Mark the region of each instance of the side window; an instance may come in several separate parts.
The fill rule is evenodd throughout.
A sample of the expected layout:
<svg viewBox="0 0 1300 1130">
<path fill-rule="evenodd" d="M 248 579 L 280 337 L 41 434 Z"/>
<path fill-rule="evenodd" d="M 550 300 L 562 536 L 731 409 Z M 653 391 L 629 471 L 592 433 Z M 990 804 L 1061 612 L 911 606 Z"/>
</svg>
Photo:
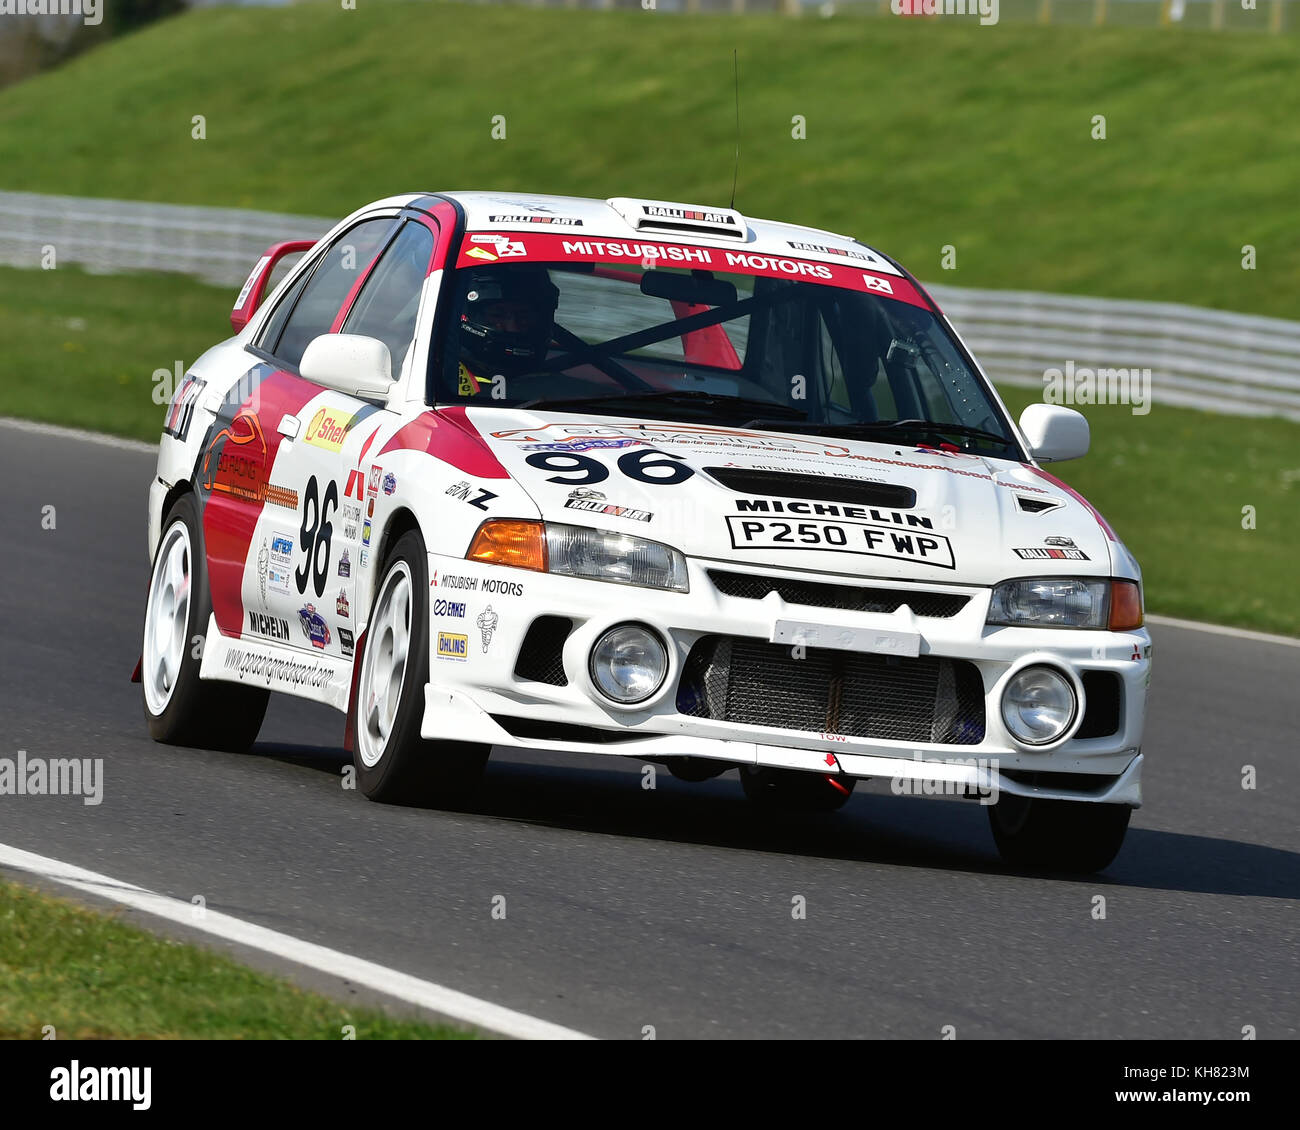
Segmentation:
<svg viewBox="0 0 1300 1130">
<path fill-rule="evenodd" d="M 311 340 L 327 332 L 352 288 L 370 266 L 394 223 L 392 217 L 363 221 L 340 236 L 318 263 L 305 283 L 295 287 L 296 294 L 291 293 L 272 316 L 261 344 L 287 365 L 296 367 Z M 283 331 L 279 330 L 282 309 L 286 312 Z"/>
<path fill-rule="evenodd" d="M 389 347 L 394 378 L 400 374 L 406 353 L 412 344 L 420 296 L 434 248 L 434 238 L 430 229 L 418 222 L 408 221 L 376 266 L 357 297 L 342 328 L 342 332 L 375 337 Z"/>
</svg>

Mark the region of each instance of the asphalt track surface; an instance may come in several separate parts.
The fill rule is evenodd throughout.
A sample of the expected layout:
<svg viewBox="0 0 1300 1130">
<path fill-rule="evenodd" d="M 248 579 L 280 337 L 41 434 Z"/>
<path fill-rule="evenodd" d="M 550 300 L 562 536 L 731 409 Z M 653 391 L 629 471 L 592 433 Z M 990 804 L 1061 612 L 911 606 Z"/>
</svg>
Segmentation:
<svg viewBox="0 0 1300 1130">
<path fill-rule="evenodd" d="M 207 906 L 595 1036 L 639 1039 L 650 1024 L 658 1037 L 937 1038 L 951 1024 L 958 1038 L 1240 1038 L 1247 1024 L 1263 1039 L 1300 1036 L 1300 836 L 1297 832 L 1300 648 L 1158 626 L 1146 743 L 1146 795 L 1119 858 L 1104 875 L 1076 880 L 1021 875 L 999 864 L 981 807 L 972 801 L 895 798 L 884 785 L 860 790 L 839 816 L 761 821 L 747 807 L 734 774 L 694 786 L 659 773 L 655 791 L 644 790 L 638 760 L 496 753 L 472 811 L 384 808 L 340 787 L 342 714 L 277 695 L 254 752 L 236 757 L 151 743 L 130 672 L 138 655 L 147 572 L 144 503 L 154 461 L 148 454 L 0 427 L 0 723 L 0 756 L 103 757 L 106 792 L 97 808 L 74 797 L 0 797 L 0 842 Z M 45 505 L 55 506 L 56 529 L 41 529 Z M 1245 765 L 1255 766 L 1257 788 L 1242 789 Z M 806 898 L 806 919 L 792 917 L 794 896 Z M 491 916 L 496 895 L 505 895 L 506 919 Z"/>
</svg>

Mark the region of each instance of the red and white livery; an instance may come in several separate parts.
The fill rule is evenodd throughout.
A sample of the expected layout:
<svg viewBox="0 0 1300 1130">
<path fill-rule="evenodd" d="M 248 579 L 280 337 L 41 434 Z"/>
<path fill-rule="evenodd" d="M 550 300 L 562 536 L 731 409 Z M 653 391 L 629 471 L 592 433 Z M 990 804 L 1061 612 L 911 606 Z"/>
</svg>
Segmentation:
<svg viewBox="0 0 1300 1130">
<path fill-rule="evenodd" d="M 1140 795 L 1141 743 L 1150 661 L 1138 565 L 1099 512 L 1042 466 L 1086 454 L 1088 423 L 1070 409 L 1034 404 L 1016 422 L 925 288 L 888 256 L 846 236 L 743 216 L 734 210 L 659 201 L 466 192 L 396 196 L 356 211 L 315 244 L 280 243 L 259 261 L 231 313 L 235 333 L 192 365 L 168 409 L 149 501 L 150 583 L 140 675 L 150 730 L 159 741 L 237 750 L 255 740 L 271 690 L 313 699 L 343 710 L 360 786 L 374 800 L 439 800 L 473 787 L 493 747 L 557 749 L 655 762 L 692 781 L 738 768 L 746 793 L 760 806 L 834 810 L 862 778 L 883 778 L 899 794 L 955 793 L 987 802 L 998 848 L 1015 864 L 1093 871 L 1113 859 Z"/>
</svg>

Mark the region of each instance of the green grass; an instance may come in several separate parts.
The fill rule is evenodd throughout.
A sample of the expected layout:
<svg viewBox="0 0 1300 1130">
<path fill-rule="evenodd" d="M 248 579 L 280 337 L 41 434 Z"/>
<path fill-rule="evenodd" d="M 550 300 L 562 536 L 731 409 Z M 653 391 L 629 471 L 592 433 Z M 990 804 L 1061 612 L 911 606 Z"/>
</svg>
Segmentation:
<svg viewBox="0 0 1300 1130">
<path fill-rule="evenodd" d="M 1300 182 L 1300 98 L 1294 38 L 1162 29 L 1061 27 L 848 17 L 800 19 L 389 3 L 367 0 L 354 11 L 329 2 L 284 8 L 205 9 L 167 20 L 0 92 L 0 188 L 340 215 L 377 196 L 405 190 L 477 186 L 600 195 L 635 194 L 709 203 L 726 202 L 732 179 L 731 51 L 740 48 L 743 151 L 738 204 L 742 211 L 847 231 L 894 254 L 932 282 L 1170 300 L 1293 317 L 1300 254 L 1294 187 Z M 1258 270 L 1240 269 L 1244 244 L 1258 248 Z M 957 248 L 957 270 L 940 270 L 941 247 Z M 191 139 L 191 118 L 205 115 L 207 140 Z M 1091 139 L 1092 117 L 1107 119 L 1107 140 Z M 506 118 L 506 140 L 492 140 L 493 115 Z M 791 138 L 794 115 L 806 119 L 807 140 Z"/>
<path fill-rule="evenodd" d="M 228 315 L 239 288 L 215 289 L 178 275 L 97 276 L 62 267 L 45 272 L 0 267 L 0 413 L 150 440 L 158 439 L 167 398 L 155 404 L 153 371 L 166 368 L 172 376 L 167 391 L 175 387 L 175 361 L 182 361 L 182 373 L 204 350 L 231 334 Z"/>
<path fill-rule="evenodd" d="M 1046 468 L 1080 491 L 1101 511 L 1142 564 L 1148 612 L 1300 636 L 1300 605 L 1295 598 L 1296 563 L 1300 558 L 1300 425 L 1284 420 L 1221 416 L 1156 404 L 1147 416 L 1135 416 L 1124 406 L 1081 407 L 1091 424 L 1092 448 L 1086 459 Z M 1016 414 L 1040 396 L 1030 389 L 1002 388 L 1002 396 Z M 1253 507 L 1253 529 L 1243 528 L 1247 507 Z"/>
<path fill-rule="evenodd" d="M 1088 458 L 1052 469 L 1082 492 L 1107 516 L 1143 564 L 1150 611 L 1300 635 L 1300 606 L 1294 599 L 1295 562 L 1300 559 L 1300 425 L 1286 421 L 1222 416 L 1156 405 L 1147 416 L 1135 416 L 1124 406 L 1088 407 L 1094 446 Z M 185 279 L 155 276 L 91 276 L 65 269 L 49 272 L 0 269 L 0 414 L 21 415 L 152 440 L 158 438 L 164 408 L 152 402 L 153 370 L 179 359 L 186 365 L 230 331 L 226 318 L 235 290 L 213 289 Z M 1031 389 L 1005 388 L 1002 393 L 1016 414 L 1036 396 Z M 1255 506 L 1255 530 L 1242 529 L 1243 506 Z"/>
<path fill-rule="evenodd" d="M 121 924 L 114 916 L 97 913 L 12 883 L 0 882 L 0 1039 L 41 1039 L 47 1026 L 53 1026 L 57 1039 L 343 1039 L 345 1026 L 354 1026 L 356 1039 L 449 1039 L 472 1038 L 461 1030 L 390 1017 L 376 1010 L 350 1008 L 205 950 Z"/>
</svg>

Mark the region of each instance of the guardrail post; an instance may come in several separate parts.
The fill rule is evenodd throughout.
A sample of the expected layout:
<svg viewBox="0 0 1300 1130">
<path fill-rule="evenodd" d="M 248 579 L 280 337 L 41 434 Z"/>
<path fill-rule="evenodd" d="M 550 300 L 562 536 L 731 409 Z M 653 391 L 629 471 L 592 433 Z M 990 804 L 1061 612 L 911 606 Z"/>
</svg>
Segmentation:
<svg viewBox="0 0 1300 1130">
<path fill-rule="evenodd" d="M 1094 19 L 1094 26 L 1105 26 L 1107 15 L 1107 0 L 1096 0 L 1095 4 Z"/>
<path fill-rule="evenodd" d="M 1040 4 L 1037 19 L 1037 23 L 1041 25 L 1050 25 L 1051 21 L 1051 0 L 1040 0 Z"/>
</svg>

